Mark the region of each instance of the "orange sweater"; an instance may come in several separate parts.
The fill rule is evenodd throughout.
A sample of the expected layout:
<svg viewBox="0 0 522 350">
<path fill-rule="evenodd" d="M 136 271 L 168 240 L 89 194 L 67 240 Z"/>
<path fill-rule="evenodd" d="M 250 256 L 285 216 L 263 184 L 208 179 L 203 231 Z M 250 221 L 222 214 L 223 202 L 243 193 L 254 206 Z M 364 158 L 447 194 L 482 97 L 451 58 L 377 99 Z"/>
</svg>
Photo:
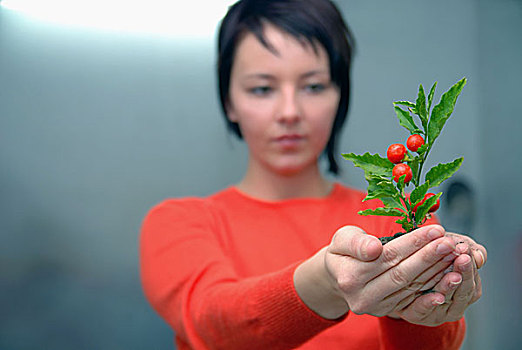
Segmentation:
<svg viewBox="0 0 522 350">
<path fill-rule="evenodd" d="M 336 184 L 330 196 L 318 199 L 294 199 L 275 202 L 267 202 L 249 197 L 232 187 L 206 198 L 190 198 L 166 200 L 152 209 L 144 220 L 140 244 L 141 275 L 146 296 L 157 312 L 169 323 L 176 333 L 176 342 L 179 349 L 345 349 L 458 349 L 464 339 L 465 327 L 464 319 L 436 327 L 417 326 L 403 321 L 349 313 L 341 319 L 333 321 L 324 319 L 308 309 L 298 296 L 293 286 L 293 272 L 297 265 L 328 244 L 336 230 L 345 225 L 355 225 L 376 236 L 387 236 L 402 229 L 390 218 L 362 217 L 356 212 L 373 206 L 367 202 L 363 203 L 364 193 Z"/>
</svg>

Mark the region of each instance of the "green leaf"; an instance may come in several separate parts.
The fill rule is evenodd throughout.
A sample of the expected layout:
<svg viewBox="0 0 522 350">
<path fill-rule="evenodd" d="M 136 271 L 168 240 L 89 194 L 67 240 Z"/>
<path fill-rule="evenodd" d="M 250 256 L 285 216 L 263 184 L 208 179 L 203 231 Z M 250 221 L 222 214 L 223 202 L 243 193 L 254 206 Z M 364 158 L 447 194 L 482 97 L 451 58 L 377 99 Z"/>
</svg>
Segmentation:
<svg viewBox="0 0 522 350">
<path fill-rule="evenodd" d="M 373 155 L 367 152 L 363 155 L 357 155 L 353 153 L 343 154 L 341 155 L 346 159 L 352 161 L 356 167 L 363 169 L 367 177 L 373 175 L 388 177 L 391 177 L 394 164 L 387 159 L 382 157 L 377 154 Z"/>
<path fill-rule="evenodd" d="M 416 125 L 412 117 L 408 111 L 405 111 L 399 107 L 395 106 L 394 108 L 397 115 L 398 116 L 400 125 L 404 127 L 408 130 L 409 130 L 411 134 L 421 133 L 422 132 Z"/>
<path fill-rule="evenodd" d="M 397 220 L 396 223 L 400 224 L 404 230 L 405 232 L 409 232 L 413 230 L 414 226 L 410 221 L 408 217 L 406 216 L 401 219 Z"/>
<path fill-rule="evenodd" d="M 406 174 L 403 175 L 399 177 L 399 181 L 397 183 L 397 187 L 399 192 L 402 193 L 404 189 L 405 185 L 405 182 Z"/>
<path fill-rule="evenodd" d="M 442 194 L 442 192 L 441 192 L 437 194 L 436 195 L 429 198 L 421 205 L 417 208 L 415 215 L 415 220 L 418 225 L 422 223 L 428 213 L 430 208 L 435 204 Z"/>
<path fill-rule="evenodd" d="M 386 208 L 378 207 L 380 208 L 372 209 L 368 209 L 363 211 L 359 211 L 358 214 L 360 215 L 367 216 L 371 215 L 382 216 L 403 216 L 406 214 L 401 211 L 397 209 L 393 208 Z"/>
<path fill-rule="evenodd" d="M 427 108 L 428 114 L 431 109 L 432 101 L 434 96 L 435 90 L 437 83 L 436 81 L 432 86 L 429 93 L 428 100 L 428 106 Z"/>
<path fill-rule="evenodd" d="M 412 102 L 408 101 L 398 101 L 394 102 L 394 105 L 400 105 L 405 106 L 411 108 L 416 108 L 416 104 Z"/>
<path fill-rule="evenodd" d="M 466 78 L 463 78 L 458 82 L 451 87 L 447 92 L 443 94 L 439 103 L 434 107 L 429 121 L 427 133 L 428 137 L 428 143 L 433 144 L 435 140 L 439 135 L 444 125 L 453 112 L 456 101 L 466 83 Z"/>
<path fill-rule="evenodd" d="M 418 148 L 416 152 L 420 155 L 424 154 L 427 150 L 429 146 L 426 142 L 425 144 L 424 144 L 420 147 Z"/>
<path fill-rule="evenodd" d="M 368 193 L 366 197 L 363 201 L 379 198 L 392 197 L 398 197 L 399 193 L 391 181 L 383 177 L 375 176 L 370 175 L 365 178 L 368 182 L 368 190 L 367 188 Z"/>
<path fill-rule="evenodd" d="M 366 197 L 363 201 L 374 199 L 380 199 L 386 207 L 395 208 L 400 208 L 405 209 L 400 201 L 400 194 L 391 181 L 385 178 L 376 176 L 370 176 L 366 178 L 368 182 L 368 193 Z"/>
<path fill-rule="evenodd" d="M 419 203 L 424 197 L 430 187 L 429 182 L 425 182 L 424 184 L 417 187 L 413 190 L 410 196 L 410 200 L 412 207 L 413 207 Z"/>
<path fill-rule="evenodd" d="M 405 212 L 406 210 L 406 209 L 402 203 L 401 204 L 400 200 L 394 197 L 383 197 L 379 199 L 383 202 L 383 205 L 388 208 L 403 209 Z"/>
<path fill-rule="evenodd" d="M 418 96 L 416 102 L 416 108 L 415 106 L 418 115 L 419 115 L 423 128 L 426 132 L 427 128 L 428 122 L 428 116 L 426 108 L 426 98 L 423 86 L 421 83 L 419 87 Z"/>
<path fill-rule="evenodd" d="M 410 157 L 411 160 L 407 161 L 407 163 L 410 167 L 412 170 L 413 178 L 414 184 L 416 180 L 414 179 L 417 179 L 421 158 L 419 157 Z"/>
<path fill-rule="evenodd" d="M 457 159 L 450 163 L 440 164 L 434 167 L 429 170 L 425 177 L 426 181 L 430 183 L 430 188 L 438 186 L 444 181 L 452 176 L 460 167 L 463 161 L 463 157 Z"/>
</svg>

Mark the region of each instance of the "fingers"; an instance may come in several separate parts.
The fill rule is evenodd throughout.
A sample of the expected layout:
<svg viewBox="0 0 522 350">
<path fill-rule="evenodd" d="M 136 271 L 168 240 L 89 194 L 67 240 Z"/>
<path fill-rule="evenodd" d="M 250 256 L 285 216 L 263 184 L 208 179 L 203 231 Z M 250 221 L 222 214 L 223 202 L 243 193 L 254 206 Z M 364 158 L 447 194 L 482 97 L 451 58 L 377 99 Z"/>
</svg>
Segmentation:
<svg viewBox="0 0 522 350">
<path fill-rule="evenodd" d="M 472 250 L 473 258 L 476 263 L 477 270 L 483 267 L 487 260 L 487 250 L 481 245 L 477 244 L 477 248 L 472 248 Z"/>
<path fill-rule="evenodd" d="M 367 234 L 360 228 L 353 226 L 346 226 L 336 231 L 329 248 L 329 253 L 350 256 L 362 261 L 374 261 L 381 253 L 383 248 L 379 240 L 375 237 Z"/>
<path fill-rule="evenodd" d="M 477 243 L 471 238 L 465 235 L 454 233 L 447 233 L 448 236 L 453 238 L 456 243 L 462 242 L 466 243 L 469 247 L 473 258 L 476 263 L 477 268 L 480 269 L 486 263 L 487 259 L 487 251 L 484 246 Z"/>
<path fill-rule="evenodd" d="M 442 280 L 445 275 L 446 269 L 453 263 L 451 261 L 444 259 L 435 264 L 415 278 L 413 282 L 403 288 L 388 296 L 383 300 L 389 301 L 391 304 L 396 305 L 396 309 L 400 310 L 404 308 L 423 292 L 433 288 L 436 284 Z M 449 255 L 450 258 L 454 259 L 453 255 Z"/>
<path fill-rule="evenodd" d="M 443 278 L 433 289 L 436 292 L 444 295 L 444 302 L 448 307 L 452 301 L 455 292 L 463 282 L 463 278 L 461 274 L 457 272 L 448 272 Z"/>
<path fill-rule="evenodd" d="M 462 276 L 462 282 L 453 295 L 451 299 L 451 304 L 448 310 L 448 315 L 455 317 L 462 315 L 467 307 L 472 303 L 480 298 L 481 289 L 477 290 L 477 284 L 476 277 L 480 282 L 480 278 L 476 272 L 475 265 L 472 258 L 468 254 L 463 254 L 456 259 L 454 263 L 455 271 L 459 271 Z M 481 288 L 480 284 L 478 287 Z"/>
<path fill-rule="evenodd" d="M 434 292 L 428 294 L 422 295 L 418 297 L 410 304 L 405 309 L 400 312 L 401 317 L 411 323 L 423 325 L 436 326 L 446 322 L 444 319 L 446 312 L 442 308 L 442 304 L 444 304 L 444 295 Z"/>
<path fill-rule="evenodd" d="M 423 227 L 390 242 L 383 247 L 382 255 L 379 258 L 379 262 L 382 263 L 382 272 L 396 265 L 400 262 L 414 253 L 418 251 L 430 242 L 444 236 L 445 231 L 440 225 L 431 225 L 429 226 Z"/>
<path fill-rule="evenodd" d="M 424 247 L 410 256 L 389 269 L 368 283 L 374 285 L 377 290 L 390 294 L 403 288 L 407 287 L 414 292 L 421 289 L 425 283 L 449 266 L 449 262 L 455 258 L 453 254 L 455 247 L 454 243 L 451 239 L 444 237 L 429 243 Z M 385 245 L 382 256 L 385 256 L 386 247 Z"/>
<path fill-rule="evenodd" d="M 472 255 L 462 252 L 470 252 L 469 247 L 466 243 L 457 245 L 456 250 L 457 254 L 461 254 L 452 262 L 453 271 L 444 271 L 444 277 L 436 285 L 431 293 L 420 295 L 411 302 L 411 297 L 407 298 L 410 303 L 403 309 L 398 311 L 402 318 L 412 323 L 434 326 L 447 322 L 455 321 L 460 319 L 469 305 L 479 299 L 482 293 L 481 282 L 477 267 Z"/>
</svg>

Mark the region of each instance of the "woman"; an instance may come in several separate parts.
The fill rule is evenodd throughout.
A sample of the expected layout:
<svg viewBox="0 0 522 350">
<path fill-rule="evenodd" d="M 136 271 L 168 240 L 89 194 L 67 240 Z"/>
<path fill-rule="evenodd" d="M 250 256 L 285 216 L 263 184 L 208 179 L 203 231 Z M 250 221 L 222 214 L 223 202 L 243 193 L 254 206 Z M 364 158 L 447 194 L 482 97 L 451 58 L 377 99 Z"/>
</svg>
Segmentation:
<svg viewBox="0 0 522 350">
<path fill-rule="evenodd" d="M 330 163 L 329 171 L 337 173 L 335 141 L 348 109 L 349 79 L 352 39 L 338 11 L 329 0 L 242 0 L 231 7 L 220 28 L 218 69 L 221 103 L 230 129 L 244 139 L 249 149 L 249 161 L 245 175 L 238 184 L 206 198 L 168 199 L 152 209 L 144 221 L 141 240 L 141 264 L 144 289 L 151 304 L 176 332 L 178 349 L 292 349 L 316 349 L 327 346 L 333 349 L 458 349 L 464 337 L 465 327 L 463 316 L 465 309 L 480 297 L 481 289 L 477 268 L 485 263 L 485 249 L 466 237 L 447 233 L 439 225 L 428 225 L 383 246 L 375 236 L 386 236 L 398 228 L 393 219 L 361 217 L 356 212 L 373 206 L 367 202 L 362 203 L 363 193 L 325 179 L 319 170 L 318 159 L 324 151 Z"/>
</svg>

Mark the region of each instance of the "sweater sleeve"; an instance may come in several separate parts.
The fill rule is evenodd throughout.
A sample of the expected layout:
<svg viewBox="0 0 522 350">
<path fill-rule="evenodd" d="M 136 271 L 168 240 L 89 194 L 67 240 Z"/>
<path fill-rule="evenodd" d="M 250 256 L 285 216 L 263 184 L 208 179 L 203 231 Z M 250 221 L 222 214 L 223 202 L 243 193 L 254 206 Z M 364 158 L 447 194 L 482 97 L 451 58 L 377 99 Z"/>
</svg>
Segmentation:
<svg viewBox="0 0 522 350">
<path fill-rule="evenodd" d="M 464 340 L 466 326 L 464 318 L 454 322 L 448 322 L 436 327 L 431 327 L 412 324 L 402 320 L 398 320 L 387 317 L 378 318 L 380 326 L 381 350 L 393 350 L 416 349 L 437 350 L 441 349 L 454 350 L 459 350 Z"/>
<path fill-rule="evenodd" d="M 325 329 L 340 322 L 323 319 L 308 308 L 301 300 L 294 289 L 293 274 L 296 264 L 264 276 L 239 279 L 213 231 L 213 217 L 201 199 L 168 200 L 154 208 L 146 216 L 143 224 L 140 241 L 141 276 L 145 295 L 153 307 L 171 326 L 182 341 L 194 349 L 271 349 L 294 348 Z"/>
</svg>

